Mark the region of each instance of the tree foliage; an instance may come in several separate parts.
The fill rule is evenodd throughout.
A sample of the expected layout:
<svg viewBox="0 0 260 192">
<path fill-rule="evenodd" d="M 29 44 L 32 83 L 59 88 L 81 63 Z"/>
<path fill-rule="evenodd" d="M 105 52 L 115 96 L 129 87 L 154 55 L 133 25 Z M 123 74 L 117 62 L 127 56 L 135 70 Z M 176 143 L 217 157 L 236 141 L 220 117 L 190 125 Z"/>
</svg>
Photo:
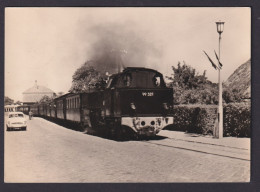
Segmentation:
<svg viewBox="0 0 260 192">
<path fill-rule="evenodd" d="M 54 99 L 54 97 L 50 97 L 46 95 L 45 95 L 40 99 L 39 103 L 48 103 L 53 101 Z"/>
<path fill-rule="evenodd" d="M 20 105 L 22 104 L 22 102 L 18 100 L 19 101 L 17 101 L 13 104 Z"/>
<path fill-rule="evenodd" d="M 171 81 L 168 85 L 174 89 L 174 103 L 177 104 L 193 104 L 197 103 L 202 104 L 217 104 L 218 100 L 218 92 L 217 85 L 209 81 L 206 76 L 206 72 L 205 70 L 201 76 L 195 69 L 183 62 L 183 66 L 179 61 L 177 67 L 172 66 L 173 73 L 171 77 L 166 77 Z"/>
<path fill-rule="evenodd" d="M 6 96 L 4 98 L 4 105 L 10 105 L 14 103 L 14 100 Z"/>
<path fill-rule="evenodd" d="M 100 90 L 104 89 L 106 83 L 104 74 L 100 74 L 102 73 L 98 71 L 92 66 L 95 66 L 95 61 L 87 61 L 89 62 L 85 62 L 81 67 L 76 70 L 72 78 L 72 85 L 69 91 L 70 92 L 76 93 L 83 92 L 87 92 L 91 90 L 92 89 L 96 89 Z"/>
<path fill-rule="evenodd" d="M 206 72 L 205 70 L 203 74 L 204 75 L 199 75 L 194 68 L 191 67 L 185 64 L 187 63 L 183 62 L 184 63 L 182 66 L 180 62 L 178 62 L 177 68 L 173 66 L 172 67 L 174 74 L 172 74 L 172 77 L 168 77 L 169 80 L 172 80 L 171 86 L 177 86 L 185 90 L 192 89 L 197 89 L 203 87 L 207 81 Z"/>
<path fill-rule="evenodd" d="M 226 88 L 223 91 L 223 100 L 227 103 L 240 102 L 242 101 L 244 97 L 240 90 L 236 89 L 228 90 L 230 89 Z"/>
<path fill-rule="evenodd" d="M 195 69 L 183 62 L 183 66 L 179 61 L 177 67 L 172 66 L 173 73 L 171 77 L 166 77 L 171 81 L 168 85 L 174 89 L 174 103 L 177 104 L 218 104 L 218 84 L 212 82 L 207 79 L 205 70 L 201 76 L 197 73 Z M 243 95 L 240 90 L 236 89 L 231 90 L 226 87 L 224 87 L 222 95 L 224 104 L 225 103 L 241 102 L 243 99 Z"/>
</svg>

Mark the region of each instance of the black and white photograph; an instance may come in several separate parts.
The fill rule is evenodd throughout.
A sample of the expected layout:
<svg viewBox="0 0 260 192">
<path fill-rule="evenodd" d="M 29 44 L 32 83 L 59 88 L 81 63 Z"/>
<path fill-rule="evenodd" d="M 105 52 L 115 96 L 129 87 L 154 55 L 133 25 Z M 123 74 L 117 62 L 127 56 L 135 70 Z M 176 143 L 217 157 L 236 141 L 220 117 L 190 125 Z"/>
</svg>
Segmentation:
<svg viewBox="0 0 260 192">
<path fill-rule="evenodd" d="M 4 183 L 239 183 L 249 183 L 251 179 L 251 14 L 251 7 L 5 7 L 4 34 Z"/>
</svg>

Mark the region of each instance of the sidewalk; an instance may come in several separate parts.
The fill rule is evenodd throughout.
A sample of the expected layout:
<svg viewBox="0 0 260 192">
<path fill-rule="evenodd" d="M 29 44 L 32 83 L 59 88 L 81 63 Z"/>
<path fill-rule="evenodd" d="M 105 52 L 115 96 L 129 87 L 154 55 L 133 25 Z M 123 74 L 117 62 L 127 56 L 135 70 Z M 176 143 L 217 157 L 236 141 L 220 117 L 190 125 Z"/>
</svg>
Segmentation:
<svg viewBox="0 0 260 192">
<path fill-rule="evenodd" d="M 162 130 L 158 135 L 166 137 L 172 140 L 172 144 L 170 144 L 176 147 L 176 148 L 180 148 L 190 150 L 206 153 L 224 156 L 235 158 L 242 159 L 250 160 L 250 147 L 251 139 L 249 138 L 224 137 L 222 139 L 218 139 L 214 138 L 211 136 L 206 136 L 198 134 L 189 133 L 181 132 L 176 131 Z"/>
<path fill-rule="evenodd" d="M 198 134 L 181 132 L 175 131 L 162 130 L 158 135 L 164 136 L 175 139 L 180 140 L 191 141 L 195 142 L 208 144 L 212 144 L 230 147 L 242 148 L 245 149 L 250 150 L 250 145 L 251 139 L 249 138 L 244 138 L 228 137 L 224 137 L 221 139 L 217 139 L 207 135 L 206 136 Z"/>
</svg>

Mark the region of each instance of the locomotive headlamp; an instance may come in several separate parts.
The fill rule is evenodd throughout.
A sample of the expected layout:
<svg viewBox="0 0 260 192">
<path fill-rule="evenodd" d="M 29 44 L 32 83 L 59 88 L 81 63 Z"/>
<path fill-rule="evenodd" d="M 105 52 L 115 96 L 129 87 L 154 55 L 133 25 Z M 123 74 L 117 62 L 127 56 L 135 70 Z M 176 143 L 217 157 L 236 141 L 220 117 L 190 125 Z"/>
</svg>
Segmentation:
<svg viewBox="0 0 260 192">
<path fill-rule="evenodd" d="M 130 103 L 130 105 L 131 109 L 136 110 L 136 107 L 134 103 Z"/>
</svg>

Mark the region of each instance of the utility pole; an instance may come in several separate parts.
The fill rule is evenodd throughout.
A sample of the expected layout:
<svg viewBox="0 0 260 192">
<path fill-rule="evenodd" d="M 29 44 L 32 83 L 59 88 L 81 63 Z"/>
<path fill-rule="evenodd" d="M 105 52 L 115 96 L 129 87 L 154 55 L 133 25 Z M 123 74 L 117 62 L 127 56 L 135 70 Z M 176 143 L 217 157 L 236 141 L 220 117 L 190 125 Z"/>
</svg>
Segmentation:
<svg viewBox="0 0 260 192">
<path fill-rule="evenodd" d="M 221 66 L 219 66 L 218 69 L 218 79 L 219 89 L 218 106 L 218 126 L 217 124 L 216 129 L 214 137 L 218 138 L 219 139 L 223 138 L 223 110 L 222 93 L 222 88 L 221 71 Z M 224 22 L 218 21 L 220 22 L 216 22 L 217 27 L 217 31 L 219 34 L 219 64 L 220 62 L 220 56 L 221 38 L 221 33 L 223 32 L 224 28 Z"/>
</svg>

